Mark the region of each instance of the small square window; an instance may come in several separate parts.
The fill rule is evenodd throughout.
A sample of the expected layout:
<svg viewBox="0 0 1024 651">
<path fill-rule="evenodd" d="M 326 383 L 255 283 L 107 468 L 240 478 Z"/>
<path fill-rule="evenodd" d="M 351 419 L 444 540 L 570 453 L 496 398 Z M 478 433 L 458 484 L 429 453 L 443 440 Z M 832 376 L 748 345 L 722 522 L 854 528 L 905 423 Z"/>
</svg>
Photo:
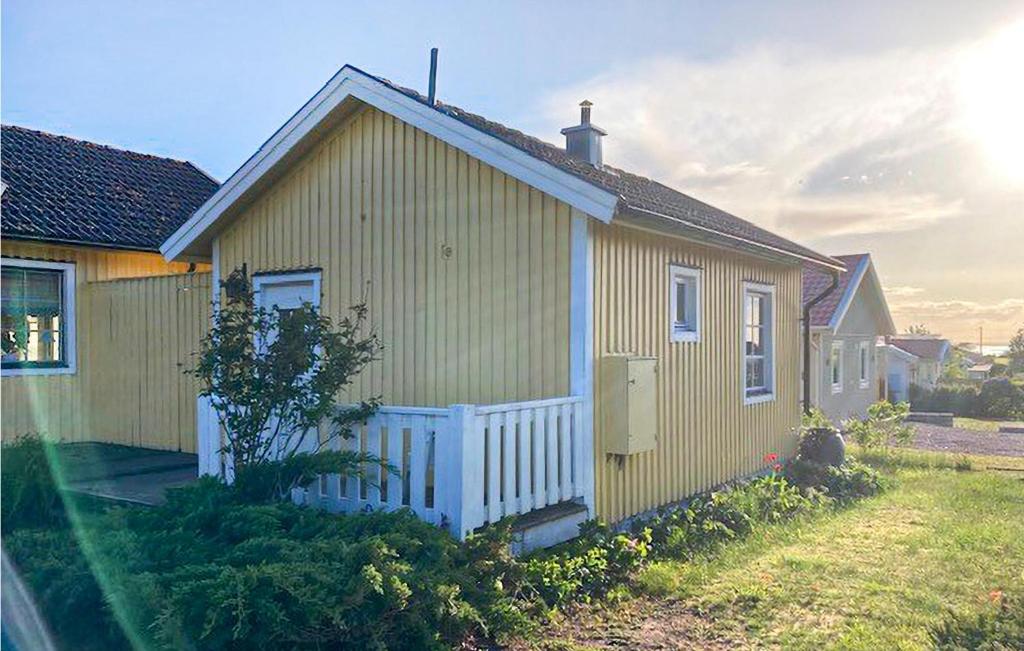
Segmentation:
<svg viewBox="0 0 1024 651">
<path fill-rule="evenodd" d="M 71 373 L 75 372 L 74 277 L 74 265 L 70 263 L 4 258 L 2 264 L 2 323 L 0 329 L 0 339 L 3 343 L 2 362 L 3 375 L 35 375 Z"/>
<path fill-rule="evenodd" d="M 673 265 L 670 268 L 670 339 L 675 342 L 699 342 L 700 328 L 700 290 L 701 270 L 693 268 Z"/>
</svg>

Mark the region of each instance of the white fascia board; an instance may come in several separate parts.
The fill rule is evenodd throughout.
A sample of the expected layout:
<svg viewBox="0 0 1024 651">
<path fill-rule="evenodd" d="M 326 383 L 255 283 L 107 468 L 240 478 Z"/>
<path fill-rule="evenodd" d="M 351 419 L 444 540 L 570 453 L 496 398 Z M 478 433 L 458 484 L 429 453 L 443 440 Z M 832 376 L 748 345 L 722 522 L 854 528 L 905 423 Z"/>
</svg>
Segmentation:
<svg viewBox="0 0 1024 651">
<path fill-rule="evenodd" d="M 837 332 L 839 327 L 849 308 L 865 274 L 869 264 L 870 258 L 866 255 L 861 261 L 853 272 L 853 276 L 848 283 L 843 296 L 839 304 L 833 314 L 828 327 L 833 333 Z"/>
<path fill-rule="evenodd" d="M 347 98 L 354 97 L 412 125 L 519 180 L 559 199 L 585 213 L 606 223 L 610 222 L 618 204 L 619 197 L 435 109 L 427 106 L 355 69 L 345 66 L 222 185 L 220 189 L 160 246 L 160 250 L 166 259 L 174 260 L 193 242 L 216 225 L 217 221 L 256 183 L 279 163 Z"/>
</svg>

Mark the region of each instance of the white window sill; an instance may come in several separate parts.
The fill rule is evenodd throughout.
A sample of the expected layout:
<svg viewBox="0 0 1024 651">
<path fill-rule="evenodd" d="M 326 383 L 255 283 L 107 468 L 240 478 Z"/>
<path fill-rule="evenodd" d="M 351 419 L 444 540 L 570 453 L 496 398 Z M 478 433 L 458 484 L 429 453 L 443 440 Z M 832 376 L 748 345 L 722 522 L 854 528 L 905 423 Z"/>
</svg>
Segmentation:
<svg viewBox="0 0 1024 651">
<path fill-rule="evenodd" d="M 751 405 L 774 401 L 775 397 L 774 392 L 769 392 L 765 393 L 760 393 L 748 394 L 744 396 L 744 405 Z"/>
<path fill-rule="evenodd" d="M 5 377 L 30 376 L 63 375 L 73 375 L 77 370 L 73 367 L 67 367 L 35 368 L 5 368 L 0 371 L 0 376 Z"/>
<path fill-rule="evenodd" d="M 859 386 L 859 388 L 864 389 L 866 389 L 870 387 L 870 381 L 860 381 Z"/>
<path fill-rule="evenodd" d="M 842 393 L 843 389 L 842 390 L 842 385 L 832 385 L 831 388 L 831 392 L 833 395 Z"/>
<path fill-rule="evenodd" d="M 699 342 L 699 332 L 695 331 L 677 331 L 673 330 L 671 337 L 671 341 L 674 342 L 691 342 L 689 343 Z"/>
</svg>

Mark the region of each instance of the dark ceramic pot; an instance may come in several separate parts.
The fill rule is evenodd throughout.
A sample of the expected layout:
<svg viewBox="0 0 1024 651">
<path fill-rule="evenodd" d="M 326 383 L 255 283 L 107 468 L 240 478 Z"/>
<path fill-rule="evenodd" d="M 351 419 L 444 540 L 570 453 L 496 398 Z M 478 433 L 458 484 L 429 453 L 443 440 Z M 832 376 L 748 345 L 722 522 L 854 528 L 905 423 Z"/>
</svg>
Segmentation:
<svg viewBox="0 0 1024 651">
<path fill-rule="evenodd" d="M 824 465 L 837 466 L 842 465 L 845 459 L 845 442 L 839 431 L 831 428 L 816 428 L 809 431 L 815 445 L 810 445 L 806 451 L 811 460 Z"/>
</svg>

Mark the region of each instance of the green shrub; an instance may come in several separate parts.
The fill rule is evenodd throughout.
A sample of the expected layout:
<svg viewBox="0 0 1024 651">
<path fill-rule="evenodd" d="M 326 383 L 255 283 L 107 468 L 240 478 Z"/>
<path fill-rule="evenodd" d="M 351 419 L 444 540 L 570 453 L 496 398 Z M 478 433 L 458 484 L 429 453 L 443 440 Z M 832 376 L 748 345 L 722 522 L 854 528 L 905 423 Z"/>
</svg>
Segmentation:
<svg viewBox="0 0 1024 651">
<path fill-rule="evenodd" d="M 886 489 L 888 483 L 877 470 L 852 458 L 847 458 L 846 462 L 839 467 L 825 465 L 802 459 L 795 460 L 786 466 L 786 475 L 791 483 L 802 488 L 817 490 L 840 505 L 847 504 L 856 500 L 875 495 Z"/>
<path fill-rule="evenodd" d="M 512 595 L 483 572 L 493 567 L 474 563 L 472 546 L 460 545 L 445 532 L 419 519 L 410 512 L 357 514 L 339 517 L 286 503 L 254 504 L 242 500 L 230 489 L 208 478 L 191 487 L 172 491 L 165 507 L 120 509 L 98 516 L 92 528 L 93 559 L 105 578 L 106 599 L 119 605 L 122 622 L 147 646 L 155 648 L 253 649 L 262 648 L 380 648 L 403 649 L 445 648 L 474 633 L 498 636 L 523 632 L 523 621 Z M 12 554 L 58 633 L 73 648 L 86 647 L 93 637 L 116 649 L 105 631 L 116 626 L 71 533 L 59 532 L 24 532 L 13 540 Z"/>
<path fill-rule="evenodd" d="M 563 607 L 571 603 L 589 603 L 592 599 L 604 597 L 612 590 L 628 582 L 647 561 L 651 542 L 651 531 L 644 526 L 632 534 L 616 532 L 601 522 L 589 522 L 581 528 L 580 536 L 558 548 L 538 553 L 526 560 L 525 577 L 527 583 L 548 608 Z"/>
<path fill-rule="evenodd" d="M 885 449 L 892 445 L 905 445 L 912 440 L 915 432 L 913 428 L 905 424 L 910 408 L 908 403 L 891 403 L 884 400 L 872 404 L 868 409 L 868 418 L 864 420 L 851 419 L 844 423 L 844 429 L 847 435 L 859 445 L 865 448 L 881 448 Z"/>
<path fill-rule="evenodd" d="M 992 603 L 988 604 L 982 612 L 974 615 L 963 615 L 952 613 L 929 632 L 935 649 L 942 651 L 1008 651 L 1014 649 L 1024 649 L 1024 600 L 1017 596 L 1003 594 L 996 590 L 992 595 Z"/>
<path fill-rule="evenodd" d="M 994 418 L 1024 418 L 1024 390 L 1016 386 L 1007 378 L 993 378 L 984 382 L 978 395 L 978 408 L 982 415 Z"/>
<path fill-rule="evenodd" d="M 49 527 L 61 523 L 64 518 L 63 500 L 52 472 L 47 453 L 48 443 L 35 436 L 22 436 L 14 442 L 2 446 L 3 471 L 0 475 L 0 492 L 2 496 L 0 503 L 0 527 L 5 535 L 13 530 L 28 527 Z"/>
<path fill-rule="evenodd" d="M 4 535 L 4 547 L 25 583 L 33 588 L 36 605 L 48 621 L 50 630 L 63 648 L 91 651 L 126 649 L 129 645 L 114 617 L 102 590 L 73 532 L 65 528 L 47 529 L 19 529 Z"/>
</svg>

